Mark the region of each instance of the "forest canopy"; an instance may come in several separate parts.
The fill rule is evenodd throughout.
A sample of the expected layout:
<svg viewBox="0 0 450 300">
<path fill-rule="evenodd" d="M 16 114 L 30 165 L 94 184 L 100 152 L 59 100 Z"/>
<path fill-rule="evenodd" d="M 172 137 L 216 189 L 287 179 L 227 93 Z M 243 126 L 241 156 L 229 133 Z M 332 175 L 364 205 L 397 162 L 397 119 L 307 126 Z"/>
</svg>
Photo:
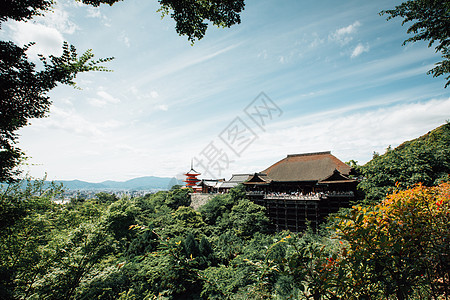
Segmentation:
<svg viewBox="0 0 450 300">
<path fill-rule="evenodd" d="M 383 155 L 375 154 L 373 159 L 363 166 L 356 168 L 363 178 L 358 187 L 364 192 L 365 196 L 368 201 L 378 201 L 382 199 L 389 193 L 398 188 L 404 189 L 420 183 L 429 186 L 437 185 L 442 182 L 449 180 L 450 168 L 450 122 L 439 127 L 418 138 L 403 143 L 393 150 L 389 147 Z"/>
<path fill-rule="evenodd" d="M 276 232 L 267 217 L 265 208 L 246 199 L 244 187 L 239 186 L 227 194 L 219 194 L 196 211 L 190 205 L 190 189 L 180 187 L 135 198 L 119 198 L 101 192 L 93 199 L 75 198 L 65 205 L 55 203 L 61 192 L 61 186 L 45 186 L 42 181 L 31 180 L 4 186 L 0 194 L 0 299 L 369 299 L 445 299 L 449 297 L 450 186 L 444 169 L 435 175 L 422 165 L 439 166 L 448 149 L 448 123 L 429 133 L 375 158 L 364 167 L 364 191 L 369 195 L 379 195 L 381 189 L 389 194 L 371 202 L 363 201 L 330 217 L 328 223 L 315 233 L 310 228 L 304 232 Z M 428 152 L 427 160 L 416 161 L 412 168 L 433 176 L 417 175 L 415 180 L 429 178 L 427 185 L 401 180 L 411 175 L 393 172 L 388 174 L 392 180 L 380 182 L 374 169 L 384 173 L 389 165 L 402 165 L 405 155 L 420 157 Z"/>
</svg>

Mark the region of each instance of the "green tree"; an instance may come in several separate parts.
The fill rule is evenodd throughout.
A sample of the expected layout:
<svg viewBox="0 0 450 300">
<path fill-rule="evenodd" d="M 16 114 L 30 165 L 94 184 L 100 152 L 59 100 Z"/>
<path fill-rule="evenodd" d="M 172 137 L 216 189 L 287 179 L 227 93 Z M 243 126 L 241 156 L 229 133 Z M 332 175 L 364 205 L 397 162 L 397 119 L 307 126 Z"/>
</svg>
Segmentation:
<svg viewBox="0 0 450 300">
<path fill-rule="evenodd" d="M 119 200 L 115 194 L 112 194 L 104 192 L 100 192 L 95 195 L 96 199 L 100 202 L 98 203 L 106 204 L 110 204 L 115 202 Z"/>
<path fill-rule="evenodd" d="M 91 203 L 85 202 L 64 206 L 52 202 L 60 194 L 60 187 L 54 186 L 47 187 L 43 181 L 28 180 L 30 181 L 13 183 L 0 192 L 0 255 L 0 299 L 65 299 L 72 297 L 82 280 L 100 260 L 114 248 L 114 242 L 102 225 L 99 207 L 93 207 Z"/>
<path fill-rule="evenodd" d="M 130 226 L 135 225 L 137 222 L 136 218 L 140 212 L 139 208 L 135 205 L 134 201 L 126 198 L 121 199 L 110 205 L 106 214 L 105 215 L 105 221 L 107 230 L 112 233 L 117 240 L 122 240 L 122 239 L 128 243 L 134 235 L 132 230 L 130 230 Z"/>
<path fill-rule="evenodd" d="M 198 209 L 202 214 L 204 216 L 205 222 L 211 225 L 216 225 L 216 223 L 220 223 L 220 218 L 228 218 L 228 214 L 230 213 L 233 206 L 237 204 L 242 200 L 246 198 L 245 187 L 241 184 L 236 187 L 232 188 L 228 194 L 222 194 L 216 196 L 210 200 L 205 204 Z"/>
<path fill-rule="evenodd" d="M 63 48 L 63 54 L 59 57 L 52 56 L 48 58 L 40 57 L 45 67 L 41 70 L 37 70 L 36 65 L 28 60 L 26 53 L 29 46 L 20 47 L 10 42 L 0 41 L 0 182 L 13 179 L 19 172 L 16 168 L 21 161 L 23 154 L 15 145 L 17 141 L 17 130 L 27 125 L 29 119 L 44 117 L 49 110 L 51 102 L 47 94 L 50 90 L 56 87 L 58 83 L 74 85 L 74 79 L 78 73 L 90 71 L 103 71 L 107 69 L 98 65 L 113 58 L 101 59 L 94 61 L 92 52 L 89 50 L 79 57 L 74 47 L 64 43 Z"/>
<path fill-rule="evenodd" d="M 186 256 L 187 257 L 192 257 L 190 258 L 197 257 L 200 255 L 199 244 L 196 240 L 194 236 L 190 231 L 185 238 L 183 244 Z"/>
<path fill-rule="evenodd" d="M 173 214 L 173 217 L 179 222 L 180 226 L 190 228 L 197 228 L 202 227 L 207 224 L 205 224 L 200 213 L 196 211 L 191 207 L 180 206 Z"/>
<path fill-rule="evenodd" d="M 191 199 L 190 194 L 192 191 L 192 189 L 183 189 L 179 189 L 171 190 L 171 191 L 167 193 L 167 196 L 165 200 L 166 205 L 173 209 L 176 209 L 181 206 L 189 206 L 191 203 Z"/>
<path fill-rule="evenodd" d="M 0 191 L 0 299 L 24 298 L 29 294 L 39 275 L 45 272 L 49 265 L 52 256 L 41 247 L 50 241 L 48 233 L 53 229 L 49 218 L 53 217 L 53 209 L 57 209 L 50 200 L 60 192 L 55 188 L 45 189 L 42 181 L 30 181 L 10 184 Z"/>
<path fill-rule="evenodd" d="M 54 253 L 54 260 L 51 266 L 44 275 L 39 278 L 35 287 L 34 298 L 39 299 L 73 299 L 75 294 L 82 289 L 81 285 L 85 278 L 92 276 L 91 272 L 97 273 L 96 268 L 103 258 L 114 250 L 114 243 L 112 238 L 100 224 L 96 222 L 90 223 L 86 222 L 81 224 L 79 227 L 61 234 L 55 234 L 54 238 L 50 245 L 49 250 Z"/>
<path fill-rule="evenodd" d="M 340 275 L 338 287 L 340 296 L 347 297 L 354 295 L 362 295 L 374 299 L 395 297 L 400 300 L 405 299 L 446 299 L 450 296 L 449 283 L 450 260 L 448 256 L 450 249 L 448 241 L 450 237 L 450 207 L 449 203 L 450 187 L 449 183 L 442 183 L 435 187 L 426 187 L 419 185 L 410 189 L 393 193 L 380 203 L 374 206 L 355 206 L 347 216 L 342 216 L 337 226 L 338 237 L 344 241 L 343 246 L 337 258 L 333 260 L 333 272 Z"/>
<path fill-rule="evenodd" d="M 228 219 L 221 221 L 228 223 L 231 228 L 235 231 L 237 235 L 246 238 L 252 237 L 255 233 L 260 232 L 268 232 L 269 220 L 265 214 L 265 208 L 262 206 L 256 204 L 249 200 L 244 199 L 232 208 L 231 212 Z"/>
<path fill-rule="evenodd" d="M 248 275 L 243 269 L 238 266 L 232 266 L 218 265 L 220 266 L 210 267 L 200 272 L 203 280 L 203 286 L 201 296 L 205 299 L 215 299 L 219 300 L 226 299 L 251 299 L 245 296 L 239 297 L 237 292 L 244 286 L 245 286 L 248 280 Z"/>
<path fill-rule="evenodd" d="M 357 186 L 365 193 L 367 201 L 379 201 L 385 198 L 386 195 L 398 188 L 405 189 L 418 183 L 422 183 L 428 186 L 436 185 L 443 181 L 447 180 L 450 173 L 450 123 L 447 123 L 416 139 L 405 142 L 396 148 L 392 149 L 388 148 L 385 154 L 377 156 L 359 169 L 363 176 L 363 181 Z"/>
<path fill-rule="evenodd" d="M 413 36 L 404 41 L 403 45 L 410 42 L 425 41 L 429 41 L 428 47 L 431 47 L 436 41 L 437 45 L 435 48 L 436 52 L 441 52 L 443 60 L 437 63 L 435 67 L 427 73 L 436 77 L 450 73 L 450 1 L 446 0 L 409 0 L 395 7 L 395 9 L 385 10 L 380 13 L 381 15 L 388 14 L 387 20 L 397 17 L 403 17 L 402 25 L 412 21 L 414 23 L 407 29 L 407 33 L 413 34 Z M 446 88 L 450 83 L 450 74 L 446 78 L 447 82 L 445 85 Z"/>
<path fill-rule="evenodd" d="M 176 22 L 176 31 L 181 35 L 186 35 L 189 41 L 193 42 L 200 39 L 205 35 L 208 25 L 205 21 L 209 21 L 214 25 L 221 27 L 229 27 L 240 22 L 240 17 L 239 13 L 244 9 L 244 0 L 208 0 L 204 1 L 194 0 L 187 1 L 171 0 L 159 0 L 161 7 L 160 11 L 162 12 L 163 16 L 169 14 Z"/>
<path fill-rule="evenodd" d="M 232 206 L 237 203 L 232 200 L 229 194 L 222 195 L 218 195 L 211 199 L 205 204 L 198 209 L 204 217 L 206 223 L 210 225 L 215 225 L 219 222 L 222 217 L 226 217 L 231 211 Z"/>
</svg>

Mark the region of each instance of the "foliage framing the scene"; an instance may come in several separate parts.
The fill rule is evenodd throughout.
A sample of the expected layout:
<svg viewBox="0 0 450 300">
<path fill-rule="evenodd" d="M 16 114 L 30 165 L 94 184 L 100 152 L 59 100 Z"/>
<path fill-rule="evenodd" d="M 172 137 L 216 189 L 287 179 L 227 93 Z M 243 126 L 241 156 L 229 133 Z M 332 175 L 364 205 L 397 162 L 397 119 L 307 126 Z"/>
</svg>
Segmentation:
<svg viewBox="0 0 450 300">
<path fill-rule="evenodd" d="M 101 193 L 94 199 L 74 199 L 63 205 L 55 203 L 60 191 L 59 187 L 47 186 L 41 181 L 27 181 L 4 186 L 0 195 L 0 298 L 7 299 L 312 299 L 449 299 L 450 184 L 445 182 L 433 187 L 418 185 L 412 188 L 395 192 L 376 205 L 357 205 L 331 218 L 329 226 L 316 233 L 310 230 L 300 233 L 270 231 L 263 208 L 251 203 L 237 191 L 226 195 L 217 195 L 208 206 L 198 212 L 182 204 L 188 203 L 189 194 L 182 190 L 160 192 L 142 197 L 105 200 L 105 194 Z"/>
<path fill-rule="evenodd" d="M 404 45 L 409 42 L 428 41 L 428 47 L 431 47 L 434 43 L 438 43 L 435 48 L 436 52 L 440 52 L 442 56 L 442 61 L 438 62 L 435 67 L 427 72 L 435 77 L 445 75 L 450 73 L 450 1 L 446 0 L 409 0 L 397 6 L 393 9 L 383 11 L 379 14 L 388 14 L 388 20 L 398 17 L 403 17 L 402 25 L 412 22 L 414 23 L 407 29 L 407 33 L 414 35 L 403 42 Z M 450 75 L 447 75 L 445 87 L 450 84 Z"/>
</svg>

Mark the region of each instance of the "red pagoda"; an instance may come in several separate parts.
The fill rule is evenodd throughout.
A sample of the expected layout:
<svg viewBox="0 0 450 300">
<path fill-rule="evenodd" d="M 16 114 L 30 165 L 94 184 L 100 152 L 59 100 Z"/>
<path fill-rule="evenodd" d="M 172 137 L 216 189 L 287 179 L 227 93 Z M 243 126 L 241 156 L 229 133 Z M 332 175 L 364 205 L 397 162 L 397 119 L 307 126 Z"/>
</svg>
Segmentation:
<svg viewBox="0 0 450 300">
<path fill-rule="evenodd" d="M 194 188 L 200 180 L 196 177 L 200 175 L 202 175 L 201 174 L 194 170 L 193 167 L 192 160 L 191 163 L 191 167 L 190 171 L 184 174 L 186 176 L 186 180 L 183 181 L 186 182 L 186 187 L 189 187 Z"/>
</svg>

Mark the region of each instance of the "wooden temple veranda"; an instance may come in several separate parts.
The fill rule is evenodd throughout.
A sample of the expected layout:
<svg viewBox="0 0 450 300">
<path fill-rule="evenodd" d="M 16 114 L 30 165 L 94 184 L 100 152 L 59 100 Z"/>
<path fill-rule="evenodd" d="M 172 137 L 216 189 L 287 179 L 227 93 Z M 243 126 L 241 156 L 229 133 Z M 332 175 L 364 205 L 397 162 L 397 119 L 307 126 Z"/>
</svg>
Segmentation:
<svg viewBox="0 0 450 300">
<path fill-rule="evenodd" d="M 331 213 L 337 212 L 340 207 L 348 207 L 350 201 L 354 199 L 356 190 L 357 181 L 348 177 L 353 169 L 328 152 L 315 152 L 317 153 L 297 154 L 289 155 L 261 172 L 249 175 L 247 180 L 243 182 L 250 200 L 265 207 L 268 216 L 278 231 L 286 229 L 295 232 L 303 231 L 307 226 L 308 221 L 313 229 L 317 229 L 319 224 Z"/>
<path fill-rule="evenodd" d="M 289 155 L 259 173 L 247 174 L 234 174 L 230 180 L 220 179 L 196 179 L 201 174 L 194 170 L 192 164 L 190 171 L 186 173 L 186 186 L 193 188 L 195 197 L 205 196 L 203 200 L 199 200 L 198 207 L 210 199 L 212 195 L 219 193 L 227 193 L 232 188 L 240 184 L 245 186 L 247 197 L 254 202 L 265 207 L 267 215 L 277 230 L 289 230 L 293 232 L 298 232 L 306 230 L 308 221 L 313 229 L 317 229 L 319 225 L 331 213 L 335 213 L 342 207 L 348 207 L 351 201 L 355 199 L 357 180 L 350 178 L 352 174 L 352 168 L 344 163 L 327 151 L 311 153 Z"/>
</svg>

